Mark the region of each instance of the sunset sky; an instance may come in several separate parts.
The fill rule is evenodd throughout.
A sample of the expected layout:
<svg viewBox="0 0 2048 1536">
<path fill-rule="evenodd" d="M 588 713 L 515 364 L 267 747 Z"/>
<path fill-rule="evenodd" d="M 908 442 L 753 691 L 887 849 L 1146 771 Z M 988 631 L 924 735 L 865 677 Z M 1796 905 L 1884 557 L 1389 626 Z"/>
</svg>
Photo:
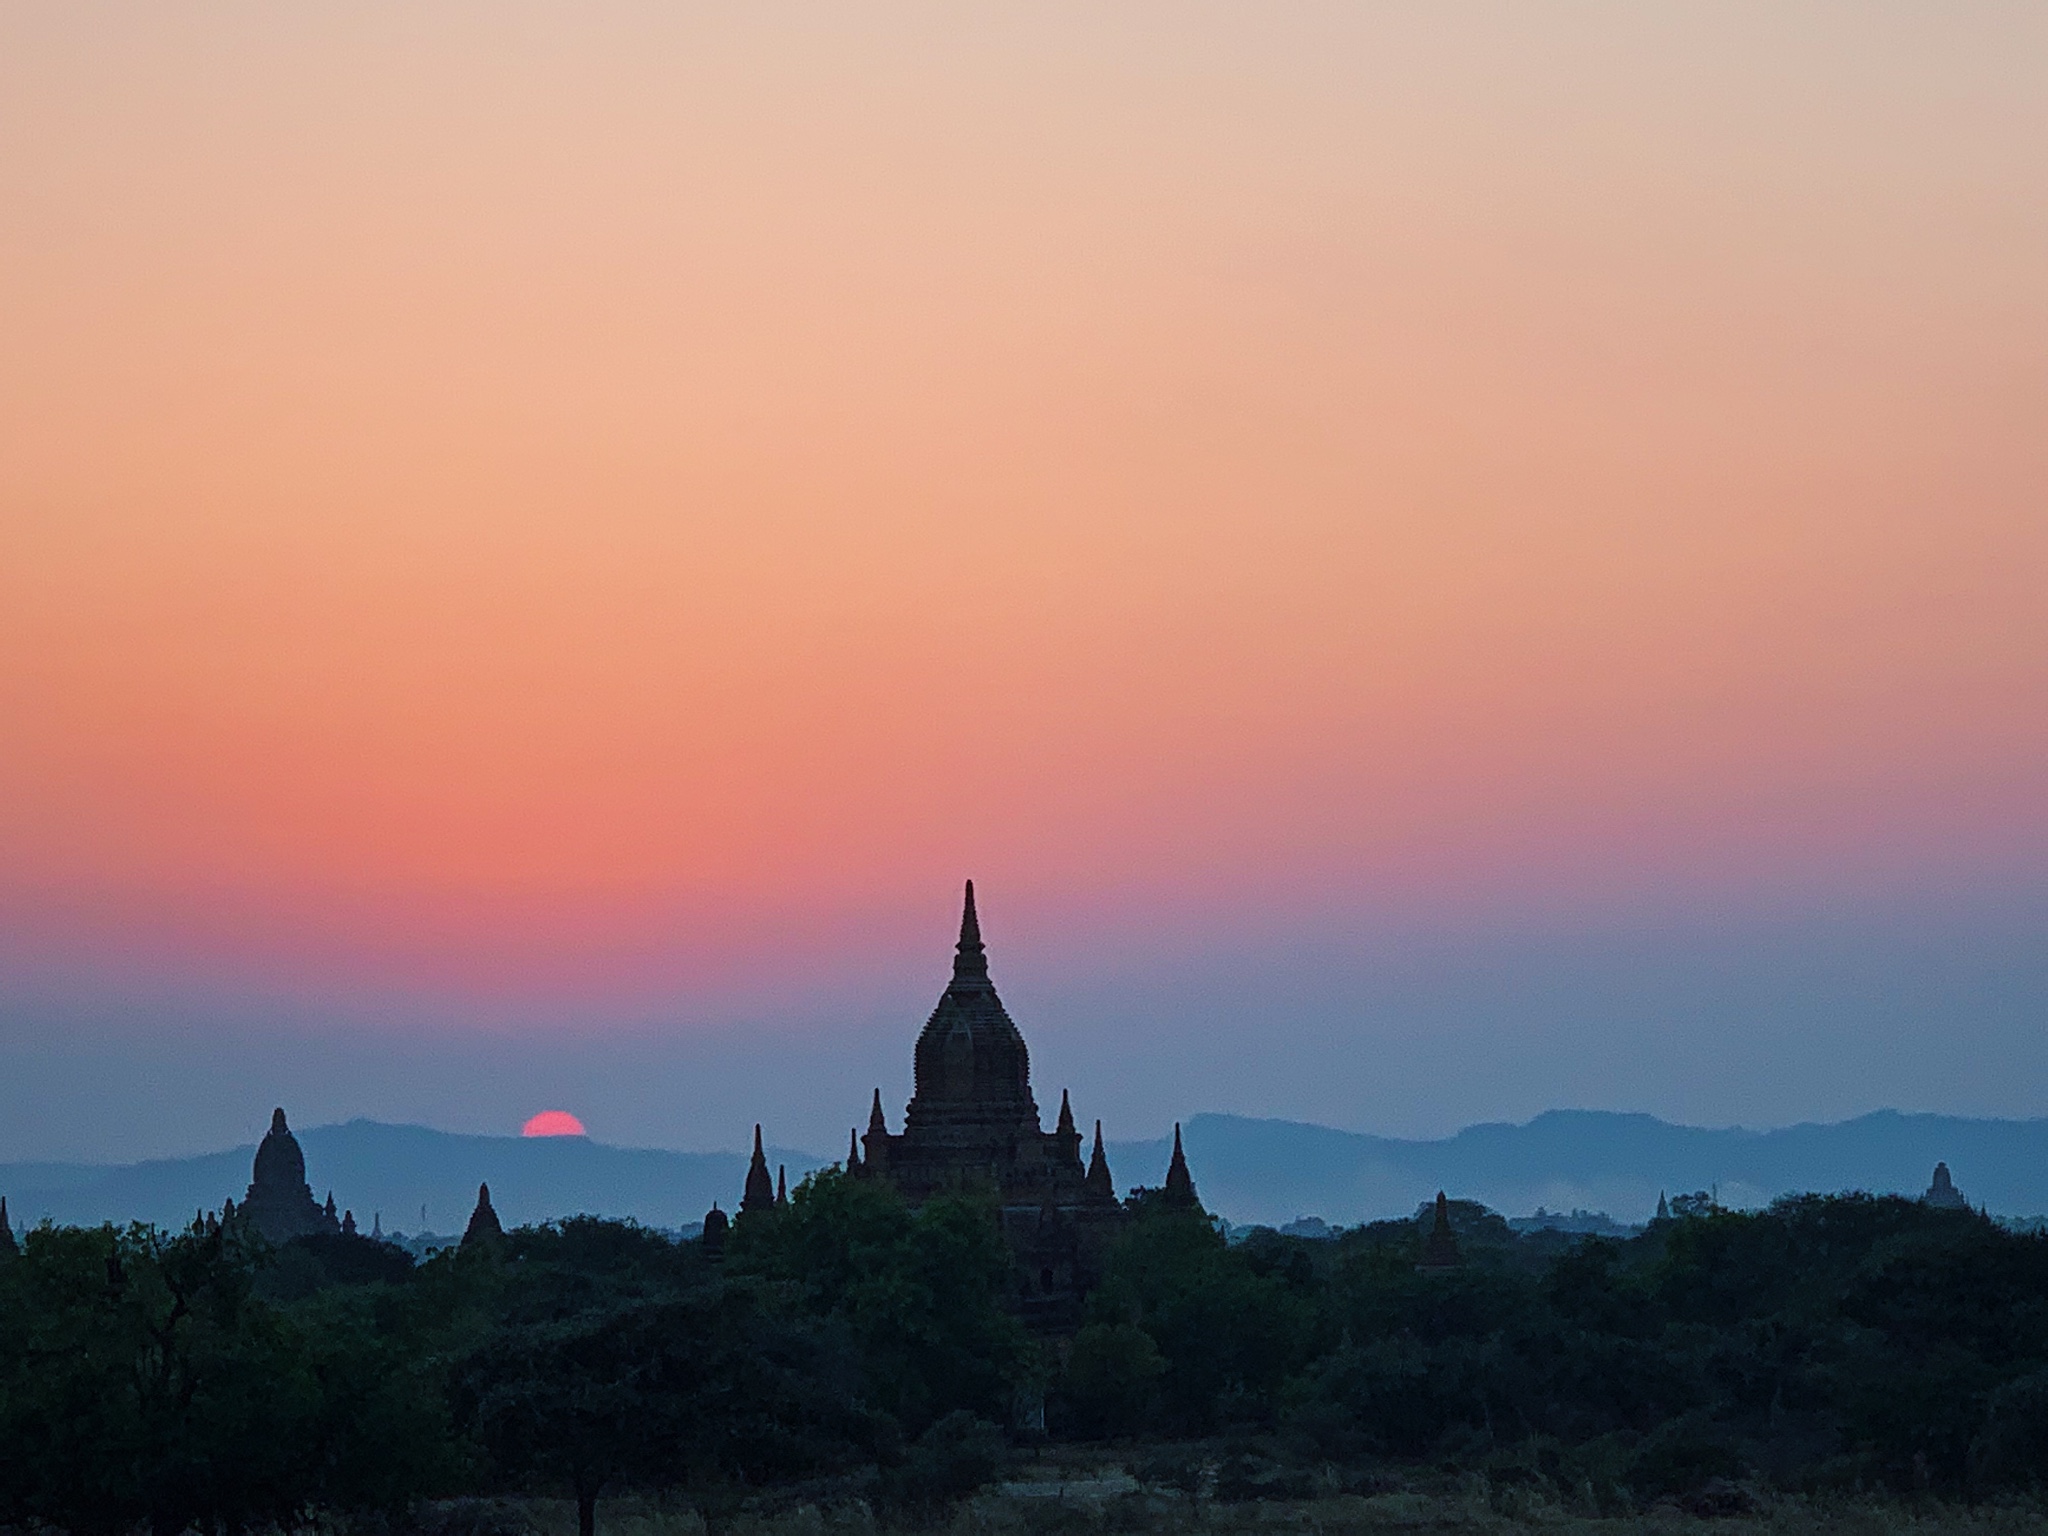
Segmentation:
<svg viewBox="0 0 2048 1536">
<path fill-rule="evenodd" d="M 996 980 L 1033 1047 L 1039 1094 L 1137 1137 L 1202 1109 L 1280 1115 L 1404 1135 L 1576 1105 L 1758 1126 L 1896 1108 L 2048 1114 L 2048 8 L 2007 5 L 865 4 L 45 4 L 0 10 L 0 1158 L 179 1154 L 254 1138 L 280 1101 L 298 1126 L 360 1114 L 511 1134 L 539 1110 L 568 1110 L 605 1141 L 735 1147 L 758 1118 L 781 1145 L 837 1150 L 877 1083 L 899 1115 L 913 1036 L 944 981 L 962 878 L 975 877 Z"/>
</svg>

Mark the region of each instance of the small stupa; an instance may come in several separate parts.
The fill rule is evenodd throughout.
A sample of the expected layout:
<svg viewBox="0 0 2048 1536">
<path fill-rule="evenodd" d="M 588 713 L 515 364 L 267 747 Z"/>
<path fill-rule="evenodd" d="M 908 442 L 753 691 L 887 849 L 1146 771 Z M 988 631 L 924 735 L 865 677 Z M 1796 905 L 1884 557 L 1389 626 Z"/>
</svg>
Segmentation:
<svg viewBox="0 0 2048 1536">
<path fill-rule="evenodd" d="M 1947 1209 L 1968 1209 L 1968 1203 L 1965 1197 L 1954 1185 L 1950 1171 L 1945 1161 L 1938 1161 L 1933 1172 L 1931 1184 L 1922 1197 L 1922 1203 L 1934 1208 Z"/>
<path fill-rule="evenodd" d="M 1194 1209 L 1200 1209 L 1199 1201 L 1183 1149 L 1181 1125 L 1175 1122 L 1173 1149 L 1163 1188 L 1164 1198 L 1172 1205 Z"/>
<path fill-rule="evenodd" d="M 770 1173 L 764 1150 L 761 1125 L 757 1124 L 754 1130 L 754 1145 L 740 1208 L 741 1216 L 772 1210 L 776 1203 L 776 1191 L 773 1177 Z"/>
<path fill-rule="evenodd" d="M 1115 1194 L 1111 1173 L 1107 1162 L 1101 1121 L 1098 1117 L 1094 1123 L 1094 1134 L 1092 1152 L 1085 1176 L 1084 1187 L 1090 1197 L 1099 1200 L 1114 1200 Z"/>
<path fill-rule="evenodd" d="M 1447 1195 L 1441 1190 L 1437 1193 L 1431 1227 L 1425 1238 L 1418 1270 L 1424 1272 L 1443 1272 L 1458 1269 L 1461 1264 L 1461 1257 L 1455 1233 L 1451 1225 Z"/>
<path fill-rule="evenodd" d="M 481 1183 L 477 1202 L 460 1243 L 460 1249 L 495 1248 L 503 1244 L 505 1233 L 499 1218 L 491 1202 L 487 1183 Z"/>
<path fill-rule="evenodd" d="M 700 1241 L 706 1256 L 715 1259 L 722 1257 L 730 1226 L 730 1220 L 715 1201 L 703 1221 Z"/>
</svg>

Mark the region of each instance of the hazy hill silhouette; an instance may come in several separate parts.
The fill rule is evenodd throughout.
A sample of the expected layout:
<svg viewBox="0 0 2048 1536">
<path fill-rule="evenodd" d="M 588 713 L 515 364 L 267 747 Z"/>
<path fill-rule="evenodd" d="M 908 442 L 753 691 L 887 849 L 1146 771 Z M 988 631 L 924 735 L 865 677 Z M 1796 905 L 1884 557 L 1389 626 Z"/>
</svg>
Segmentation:
<svg viewBox="0 0 2048 1536">
<path fill-rule="evenodd" d="M 1659 1193 L 1717 1189 L 1724 1204 L 1758 1205 L 1787 1192 L 1863 1190 L 1918 1195 L 1926 1188 L 1935 1162 L 1946 1159 L 1968 1200 L 2005 1216 L 2048 1213 L 2048 1120 L 1991 1120 L 1884 1111 L 1833 1124 L 1805 1124 L 1764 1132 L 1677 1126 L 1643 1114 L 1552 1110 L 1523 1125 L 1484 1123 L 1435 1141 L 1397 1140 L 1284 1121 L 1200 1114 L 1184 1125 L 1186 1146 L 1205 1204 L 1237 1221 L 1281 1222 L 1307 1214 L 1343 1223 L 1410 1212 L 1441 1188 L 1515 1215 L 1580 1207 L 1639 1222 L 1652 1214 Z M 1164 1167 L 1170 1143 L 1163 1139 L 1114 1148 L 1120 1185 L 1135 1171 Z"/>
<path fill-rule="evenodd" d="M 1399 1140 L 1293 1122 L 1204 1114 L 1185 1122 L 1186 1147 L 1205 1204 L 1236 1222 L 1281 1222 L 1311 1214 L 1341 1224 L 1411 1212 L 1439 1188 L 1513 1214 L 1584 1207 L 1633 1221 L 1647 1217 L 1660 1193 L 1717 1188 L 1727 1204 L 1759 1204 L 1787 1191 L 1860 1189 L 1919 1194 L 1937 1160 L 1947 1160 L 1967 1198 L 2001 1215 L 2048 1213 L 2048 1120 L 2001 1121 L 1883 1111 L 1845 1122 L 1760 1132 L 1675 1126 L 1647 1115 L 1555 1110 L 1522 1125 L 1483 1124 L 1435 1141 Z M 377 1212 L 389 1230 L 426 1230 L 459 1233 L 483 1180 L 504 1220 L 516 1224 L 581 1212 L 634 1218 L 663 1228 L 693 1225 L 716 1199 L 731 1211 L 743 1185 L 745 1154 L 624 1148 L 577 1138 L 481 1137 L 360 1120 L 299 1131 L 316 1197 L 332 1191 L 366 1229 Z M 0 1164 L 0 1189 L 17 1221 L 178 1221 L 244 1192 L 254 1144 L 215 1154 L 118 1166 L 42 1163 Z M 1161 1182 L 1171 1139 L 1109 1144 L 1118 1189 Z M 791 1179 L 829 1160 L 814 1153 L 772 1148 L 770 1161 L 787 1164 Z"/>
</svg>

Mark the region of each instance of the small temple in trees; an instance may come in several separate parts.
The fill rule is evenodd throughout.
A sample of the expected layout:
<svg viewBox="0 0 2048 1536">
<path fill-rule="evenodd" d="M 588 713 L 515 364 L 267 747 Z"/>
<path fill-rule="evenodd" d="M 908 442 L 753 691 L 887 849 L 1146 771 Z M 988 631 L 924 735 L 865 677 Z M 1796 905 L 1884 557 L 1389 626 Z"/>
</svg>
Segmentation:
<svg viewBox="0 0 2048 1536">
<path fill-rule="evenodd" d="M 886 1182 L 914 1208 L 937 1194 L 977 1187 L 993 1190 L 1000 1203 L 1002 1229 L 1016 1260 L 1017 1302 L 1026 1321 L 1053 1329 L 1079 1321 L 1080 1301 L 1100 1278 L 1102 1259 L 1124 1216 L 1108 1164 L 1098 1119 L 1087 1158 L 1068 1095 L 1063 1090 L 1055 1128 L 1045 1131 L 1031 1085 L 1028 1048 L 991 981 L 971 880 L 966 888 L 952 977 L 919 1035 L 914 1050 L 914 1090 L 899 1131 L 890 1131 L 879 1089 L 874 1094 L 866 1134 L 853 1133 L 843 1171 L 850 1177 Z M 758 1128 L 740 1210 L 742 1218 L 787 1204 L 786 1180 L 772 1182 Z M 1176 1125 L 1171 1162 L 1158 1198 L 1196 1209 L 1198 1200 Z M 706 1222 L 723 1233 L 726 1218 L 715 1210 Z"/>
</svg>

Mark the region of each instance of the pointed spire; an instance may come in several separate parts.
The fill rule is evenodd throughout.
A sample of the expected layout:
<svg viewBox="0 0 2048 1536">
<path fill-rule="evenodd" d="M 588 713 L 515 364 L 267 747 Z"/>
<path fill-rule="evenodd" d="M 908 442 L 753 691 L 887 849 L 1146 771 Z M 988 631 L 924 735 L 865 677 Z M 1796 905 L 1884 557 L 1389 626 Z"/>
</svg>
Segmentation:
<svg viewBox="0 0 2048 1536">
<path fill-rule="evenodd" d="M 1445 1193 L 1440 1190 L 1436 1196 L 1431 1229 L 1425 1238 L 1419 1270 L 1436 1271 L 1455 1269 L 1460 1265 L 1461 1259 L 1456 1237 L 1450 1221 L 1448 1201 Z"/>
<path fill-rule="evenodd" d="M 270 1134 L 277 1135 L 289 1134 L 285 1111 L 282 1107 L 275 1107 L 273 1114 L 273 1118 L 270 1129 Z"/>
<path fill-rule="evenodd" d="M 1670 1219 L 1670 1211 L 1665 1191 L 1660 1191 L 1654 1219 L 1658 1221 L 1666 1221 Z"/>
<path fill-rule="evenodd" d="M 864 1139 L 865 1157 L 861 1172 L 864 1176 L 886 1177 L 889 1160 L 890 1135 L 887 1128 L 879 1088 L 874 1093 L 868 1129 Z"/>
<path fill-rule="evenodd" d="M 966 881 L 963 912 L 954 968 L 954 983 L 987 983 L 988 976 L 985 948 L 982 941 L 975 902 L 973 882 Z"/>
<path fill-rule="evenodd" d="M 18 1251 L 18 1246 L 10 1225 L 5 1197 L 0 1195 L 0 1258 L 13 1257 Z"/>
<path fill-rule="evenodd" d="M 1180 1123 L 1175 1123 L 1173 1150 L 1164 1185 L 1164 1195 L 1171 1204 L 1197 1207 L 1199 1203 L 1183 1149 Z"/>
<path fill-rule="evenodd" d="M 786 1179 L 786 1165 L 778 1165 L 775 1204 L 777 1208 L 786 1208 L 789 1204 Z"/>
<path fill-rule="evenodd" d="M 1057 1134 L 1071 1136 L 1078 1135 L 1071 1107 L 1068 1090 L 1063 1089 L 1056 1129 Z"/>
<path fill-rule="evenodd" d="M 356 1223 L 351 1209 L 344 1212 L 341 1225 L 341 1231 L 343 1235 L 353 1237 L 359 1235 Z"/>
<path fill-rule="evenodd" d="M 461 1249 L 495 1248 L 501 1245 L 505 1234 L 500 1220 L 491 1202 L 487 1183 L 480 1183 L 477 1203 L 460 1242 Z"/>
<path fill-rule="evenodd" d="M 370 1236 L 375 1240 L 381 1241 L 383 1237 L 381 1226 L 381 1211 L 373 1211 L 373 1224 Z"/>
<path fill-rule="evenodd" d="M 1099 1117 L 1095 1122 L 1093 1148 L 1085 1179 L 1087 1190 L 1091 1196 L 1114 1198 L 1114 1187 L 1105 1152 L 1101 1121 Z"/>
<path fill-rule="evenodd" d="M 772 1208 L 775 1202 L 774 1186 L 765 1156 L 761 1126 L 755 1125 L 753 1149 L 739 1212 L 743 1215 Z"/>
<path fill-rule="evenodd" d="M 850 1128 L 849 1151 L 844 1170 L 850 1175 L 858 1175 L 861 1170 L 861 1164 L 859 1146 L 859 1135 L 856 1128 Z"/>
</svg>

